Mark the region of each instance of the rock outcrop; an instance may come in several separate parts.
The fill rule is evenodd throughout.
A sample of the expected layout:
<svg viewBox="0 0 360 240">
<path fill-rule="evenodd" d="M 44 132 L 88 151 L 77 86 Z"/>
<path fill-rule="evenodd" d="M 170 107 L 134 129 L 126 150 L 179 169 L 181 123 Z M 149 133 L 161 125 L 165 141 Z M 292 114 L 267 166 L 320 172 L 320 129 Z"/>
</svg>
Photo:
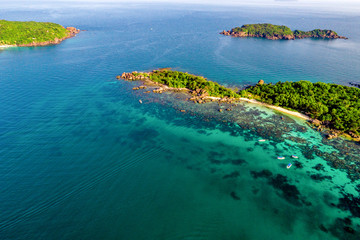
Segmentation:
<svg viewBox="0 0 360 240">
<path fill-rule="evenodd" d="M 80 29 L 76 29 L 75 27 L 68 27 L 66 28 L 69 32 L 70 37 L 71 36 L 74 36 L 80 32 Z"/>
<path fill-rule="evenodd" d="M 337 132 L 335 132 L 331 131 L 327 136 L 327 139 L 331 140 L 332 139 L 337 138 L 339 136 Z"/>
<path fill-rule="evenodd" d="M 146 77 L 141 74 L 137 74 L 139 73 L 135 71 L 131 73 L 127 73 L 125 72 L 120 75 L 119 75 L 115 78 L 120 79 L 120 78 L 130 81 L 145 80 Z"/>
</svg>

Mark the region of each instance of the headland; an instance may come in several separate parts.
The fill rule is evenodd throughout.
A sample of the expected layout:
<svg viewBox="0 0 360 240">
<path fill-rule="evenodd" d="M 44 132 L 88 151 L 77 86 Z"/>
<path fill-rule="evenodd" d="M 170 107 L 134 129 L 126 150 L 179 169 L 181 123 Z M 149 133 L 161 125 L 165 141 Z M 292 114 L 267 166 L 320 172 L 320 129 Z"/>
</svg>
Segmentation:
<svg viewBox="0 0 360 240">
<path fill-rule="evenodd" d="M 28 21 L 29 22 L 0 20 L 0 47 L 4 48 L 7 47 L 11 47 L 15 46 L 19 47 L 42 46 L 59 44 L 64 40 L 75 36 L 81 31 L 73 27 L 68 27 L 66 28 L 56 23 Z"/>
</svg>

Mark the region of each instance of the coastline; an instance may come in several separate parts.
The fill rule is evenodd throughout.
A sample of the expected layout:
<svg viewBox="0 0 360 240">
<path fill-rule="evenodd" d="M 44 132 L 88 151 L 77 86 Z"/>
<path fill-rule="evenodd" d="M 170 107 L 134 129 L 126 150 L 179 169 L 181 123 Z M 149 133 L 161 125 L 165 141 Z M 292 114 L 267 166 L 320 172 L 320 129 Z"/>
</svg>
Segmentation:
<svg viewBox="0 0 360 240">
<path fill-rule="evenodd" d="M 16 45 L 0 45 L 0 48 L 7 48 L 12 47 L 16 47 Z"/>
<path fill-rule="evenodd" d="M 254 99 L 243 98 L 239 98 L 235 100 L 244 101 L 251 103 L 260 105 L 268 108 L 273 109 L 279 112 L 299 118 L 309 121 L 312 119 L 308 116 L 299 112 L 288 110 L 284 108 L 272 105 L 267 104 L 256 100 Z M 219 97 L 204 97 L 207 99 L 215 100 L 220 101 L 223 99 Z M 163 87 L 164 89 L 173 90 L 174 90 L 172 87 L 172 89 L 170 88 Z M 185 90 L 183 89 L 175 89 L 177 90 Z M 187 88 L 186 90 L 188 90 Z"/>
<path fill-rule="evenodd" d="M 162 82 L 159 82 L 150 78 L 151 74 L 155 74 L 159 71 L 169 71 L 169 69 L 161 69 L 157 70 L 153 70 L 152 72 L 140 72 L 124 73 L 115 77 L 119 80 L 123 79 L 127 81 L 138 81 L 142 82 L 142 85 L 133 88 L 133 90 L 140 90 L 145 89 L 148 87 L 153 88 L 151 92 L 160 94 L 166 91 L 180 92 L 184 92 L 190 95 L 187 100 L 196 103 L 201 104 L 209 102 L 215 102 L 229 104 L 233 104 L 237 102 L 244 101 L 275 110 L 284 114 L 304 120 L 311 125 L 313 129 L 317 129 L 317 131 L 323 131 L 327 139 L 332 139 L 338 137 L 344 137 L 348 139 L 351 138 L 352 141 L 360 142 L 360 138 L 356 135 L 353 136 L 346 133 L 347 132 L 342 132 L 336 129 L 329 128 L 320 121 L 312 118 L 300 112 L 289 110 L 278 106 L 272 105 L 258 101 L 254 99 L 250 99 L 245 97 L 231 95 L 209 96 L 211 94 L 205 89 L 200 87 L 185 88 L 187 87 L 171 87 L 167 85 Z M 202 80 L 210 82 L 206 78 L 200 77 Z M 143 93 L 150 93 L 151 91 L 147 90 L 147 91 Z M 231 111 L 231 108 L 228 108 L 227 111 Z M 219 112 L 223 111 L 220 107 Z M 234 90 L 226 89 L 232 91 Z M 140 104 L 142 102 L 139 100 Z M 224 87 L 219 85 L 217 86 Z"/>
<path fill-rule="evenodd" d="M 74 27 L 67 27 L 68 32 L 67 36 L 64 37 L 59 39 L 57 38 L 54 39 L 54 40 L 43 42 L 36 42 L 25 44 L 6 45 L 0 45 L 0 50 L 1 48 L 18 47 L 31 47 L 42 46 L 55 45 L 59 44 L 63 41 L 70 38 L 75 37 L 81 30 Z"/>
<path fill-rule="evenodd" d="M 309 31 L 304 31 L 298 30 L 292 31 L 289 27 L 281 25 L 275 25 L 267 23 L 259 23 L 257 24 L 248 24 L 233 28 L 227 31 L 223 30 L 220 34 L 227 36 L 238 37 L 243 38 L 248 37 L 265 38 L 271 40 L 291 40 L 308 38 L 327 39 L 349 39 L 346 37 L 338 35 L 335 31 L 326 29 L 316 29 Z"/>
<path fill-rule="evenodd" d="M 203 103 L 201 99 L 205 100 L 207 99 L 212 101 L 227 102 L 245 101 L 251 103 L 260 105 L 277 111 L 286 114 L 309 121 L 313 120 L 308 116 L 299 112 L 288 110 L 284 108 L 272 105 L 258 101 L 254 99 L 244 98 L 242 97 L 238 98 L 230 99 L 226 97 L 222 98 L 221 97 L 205 96 L 200 96 L 200 99 L 197 99 L 193 97 L 188 99 L 191 101 L 197 102 L 196 101 L 197 100 L 201 100 L 197 103 Z M 129 76 L 123 73 L 121 76 L 117 76 L 117 79 L 134 80 L 141 80 L 144 85 L 148 86 L 159 87 L 152 92 L 156 93 L 161 93 L 165 91 L 182 91 L 187 92 L 190 94 L 195 91 L 185 88 L 176 88 L 167 86 L 167 85 L 152 81 L 152 80 L 147 77 L 145 78 L 136 79 L 129 78 Z M 132 90 L 137 90 L 142 89 L 141 87 L 136 87 Z"/>
<path fill-rule="evenodd" d="M 231 30 L 223 30 L 223 31 L 219 33 L 219 34 L 227 36 L 242 38 L 262 38 L 270 40 L 292 40 L 309 38 L 316 39 L 343 39 L 347 40 L 349 38 L 342 36 L 337 36 L 333 35 L 327 36 L 314 36 L 316 35 L 311 36 L 307 36 L 289 35 L 282 35 L 284 36 L 278 35 L 269 35 L 253 34 L 249 34 L 244 32 L 240 32 L 236 33 Z"/>
<path fill-rule="evenodd" d="M 239 99 L 245 101 L 250 102 L 256 104 L 257 104 L 270 108 L 283 113 L 296 117 L 309 121 L 312 119 L 308 116 L 299 112 L 291 111 L 284 108 L 260 102 L 254 99 L 241 98 Z"/>
</svg>

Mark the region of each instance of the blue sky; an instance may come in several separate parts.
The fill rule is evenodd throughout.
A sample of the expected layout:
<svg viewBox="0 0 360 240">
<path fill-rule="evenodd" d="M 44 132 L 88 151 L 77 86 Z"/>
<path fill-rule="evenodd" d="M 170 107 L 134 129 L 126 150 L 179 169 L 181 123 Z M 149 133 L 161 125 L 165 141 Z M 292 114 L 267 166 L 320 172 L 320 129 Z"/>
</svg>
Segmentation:
<svg viewBox="0 0 360 240">
<path fill-rule="evenodd" d="M 320 4 L 328 5 L 326 4 L 334 5 L 355 4 L 359 4 L 360 0 L 137 0 L 133 1 L 129 0 L 77 0 L 75 1 L 87 2 L 148 2 L 146 3 L 153 2 L 174 2 L 193 3 L 216 4 L 227 4 L 231 5 L 252 4 L 257 4 L 261 3 L 268 4 L 291 4 L 295 5 L 308 4 L 306 5 L 313 4 L 315 5 Z M 73 1 L 75 0 L 63 0 L 66 1 Z"/>
<path fill-rule="evenodd" d="M 139 3 L 175 3 L 196 4 L 200 4 L 216 6 L 216 5 L 223 6 L 240 6 L 244 5 L 261 6 L 265 7 L 270 6 L 291 7 L 303 9 L 310 9 L 313 11 L 322 11 L 345 12 L 351 12 L 360 14 L 360 0 L 53 0 L 55 1 L 47 0 L 15 0 L 11 1 L 7 0 L 0 0 L 2 7 L 8 6 L 19 7 L 25 7 L 27 6 L 43 4 L 47 6 L 55 5 L 60 2 L 71 2 L 72 5 L 76 5 L 76 2 L 83 4 L 89 3 L 88 8 L 97 4 L 116 3 L 120 3 L 125 6 L 128 3 L 134 4 Z"/>
</svg>

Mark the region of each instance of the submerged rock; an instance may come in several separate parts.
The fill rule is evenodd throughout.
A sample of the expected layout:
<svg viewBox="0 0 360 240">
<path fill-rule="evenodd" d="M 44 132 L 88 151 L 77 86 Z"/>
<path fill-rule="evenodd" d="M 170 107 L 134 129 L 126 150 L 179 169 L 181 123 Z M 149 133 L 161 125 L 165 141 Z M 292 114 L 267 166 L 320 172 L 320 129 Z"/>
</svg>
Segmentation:
<svg viewBox="0 0 360 240">
<path fill-rule="evenodd" d="M 322 224 L 319 226 L 320 231 L 321 229 L 322 231 L 327 233 L 328 231 L 326 227 Z"/>
<path fill-rule="evenodd" d="M 326 179 L 330 180 L 333 178 L 330 176 L 324 176 L 320 174 L 313 174 L 309 176 L 314 180 L 318 181 L 322 181 Z"/>
<path fill-rule="evenodd" d="M 256 179 L 257 178 L 266 178 L 269 184 L 279 191 L 277 194 L 282 197 L 288 202 L 296 206 L 300 206 L 304 204 L 308 206 L 312 204 L 310 202 L 306 202 L 301 196 L 299 191 L 295 185 L 292 185 L 288 183 L 288 181 L 287 177 L 280 174 L 274 175 L 268 170 L 263 170 L 258 172 L 254 171 L 250 172 L 252 176 Z"/>
<path fill-rule="evenodd" d="M 246 160 L 240 159 L 236 159 L 238 160 L 230 160 L 231 164 L 234 165 L 242 165 L 248 162 L 244 161 Z"/>
<path fill-rule="evenodd" d="M 295 167 L 300 169 L 304 167 L 303 166 L 302 163 L 296 160 L 295 159 L 294 164 Z"/>
<path fill-rule="evenodd" d="M 258 171 L 260 172 L 252 171 L 250 172 L 253 177 L 254 178 L 256 178 L 254 179 L 263 177 L 267 178 L 270 178 L 272 176 L 272 172 L 266 169 L 267 170 Z"/>
<path fill-rule="evenodd" d="M 355 217 L 360 218 L 360 197 L 355 197 L 351 194 L 344 194 L 343 192 L 343 198 L 340 198 L 337 207 L 342 210 L 345 211 L 350 211 L 353 217 Z"/>
<path fill-rule="evenodd" d="M 359 239 L 357 233 L 353 227 L 346 221 L 346 219 L 337 218 L 333 224 L 328 228 L 330 233 L 334 236 L 341 240 L 357 240 Z"/>
<path fill-rule="evenodd" d="M 234 178 L 238 177 L 239 175 L 240 177 L 240 173 L 237 171 L 235 171 L 231 173 L 223 176 L 223 179 Z"/>
<path fill-rule="evenodd" d="M 321 164 L 318 164 L 312 168 L 315 169 L 319 171 L 322 170 L 323 171 L 324 170 L 324 166 Z"/>
<path fill-rule="evenodd" d="M 235 192 L 231 192 L 230 194 L 233 199 L 236 200 L 240 200 L 240 197 L 237 196 Z"/>
</svg>

